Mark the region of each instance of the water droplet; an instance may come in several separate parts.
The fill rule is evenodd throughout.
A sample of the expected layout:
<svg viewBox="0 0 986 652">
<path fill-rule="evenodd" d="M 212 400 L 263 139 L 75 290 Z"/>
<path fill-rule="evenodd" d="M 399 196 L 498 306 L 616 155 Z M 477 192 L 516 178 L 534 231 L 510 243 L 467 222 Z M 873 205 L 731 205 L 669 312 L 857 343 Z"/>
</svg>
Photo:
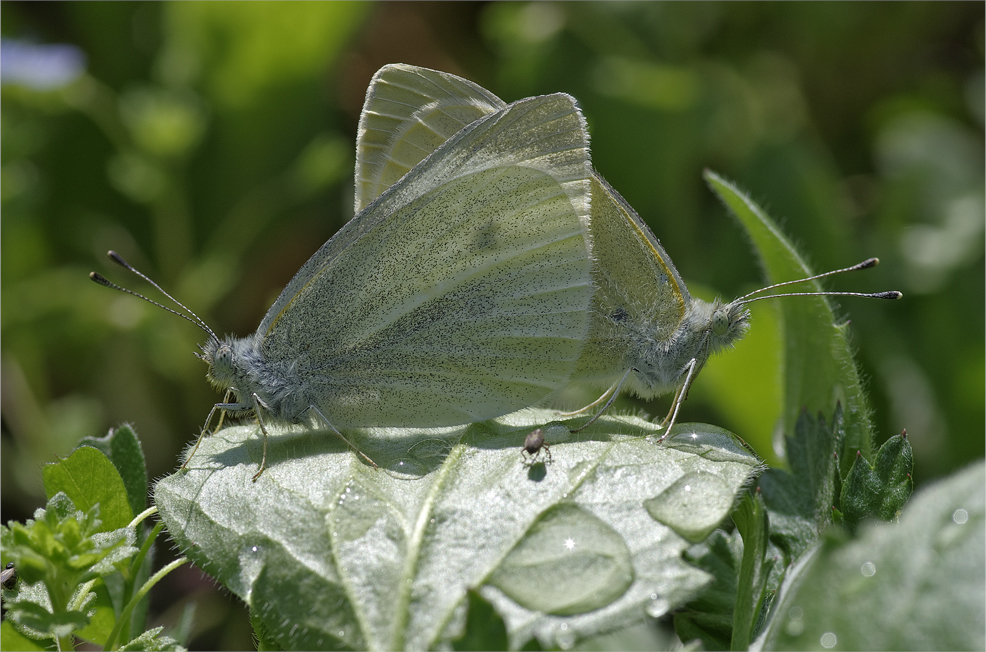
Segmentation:
<svg viewBox="0 0 986 652">
<path fill-rule="evenodd" d="M 670 527 L 678 534 L 688 540 L 696 543 L 705 539 L 729 513 L 733 504 L 733 496 L 728 485 L 713 474 L 692 472 L 684 475 L 657 496 L 644 502 L 645 508 L 654 519 Z"/>
<path fill-rule="evenodd" d="M 803 617 L 803 611 L 799 606 L 794 606 L 789 610 L 788 614 L 790 619 L 796 621 L 800 621 Z"/>
<path fill-rule="evenodd" d="M 671 606 L 668 600 L 660 599 L 656 593 L 652 593 L 651 596 L 651 600 L 645 605 L 645 612 L 650 616 L 654 618 L 659 618 L 665 615 L 670 610 Z"/>
<path fill-rule="evenodd" d="M 740 457 L 746 461 L 750 460 L 751 455 L 730 431 L 707 424 L 688 424 L 689 430 L 678 430 L 664 443 L 677 449 L 695 452 L 712 461 L 738 461 Z"/>
<path fill-rule="evenodd" d="M 860 571 L 864 577 L 872 577 L 876 572 L 876 566 L 872 562 L 868 561 L 862 564 Z"/>
<path fill-rule="evenodd" d="M 492 574 L 490 582 L 523 607 L 533 610 L 558 615 L 574 615 L 602 608 L 620 597 L 633 582 L 634 575 L 630 552 L 620 534 L 600 519 L 578 506 L 565 504 L 551 509 L 538 519 Z"/>
<path fill-rule="evenodd" d="M 424 475 L 435 468 L 454 448 L 454 441 L 440 438 L 430 437 L 418 441 L 408 448 L 406 460 L 408 464 L 404 472 L 418 476 Z"/>
<path fill-rule="evenodd" d="M 968 513 L 965 509 L 959 508 L 953 512 L 952 518 L 953 522 L 960 525 L 964 524 L 968 521 L 969 517 Z"/>
<path fill-rule="evenodd" d="M 229 587 L 243 597 L 249 598 L 254 583 L 261 573 L 265 564 L 265 549 L 260 545 L 245 545 L 240 551 L 239 560 L 240 571 L 236 576 L 236 586 Z"/>
<path fill-rule="evenodd" d="M 574 633 L 566 631 L 561 631 L 556 637 L 556 642 L 559 648 L 563 650 L 568 650 L 574 647 L 577 639 Z"/>
<path fill-rule="evenodd" d="M 388 475 L 399 480 L 415 480 L 426 474 L 428 471 L 427 465 L 418 460 L 408 459 L 399 459 L 396 463 L 385 469 Z"/>
<path fill-rule="evenodd" d="M 837 638 L 835 634 L 830 632 L 826 632 L 821 636 L 820 641 L 821 644 L 824 648 L 829 649 L 833 648 L 837 643 Z"/>
</svg>

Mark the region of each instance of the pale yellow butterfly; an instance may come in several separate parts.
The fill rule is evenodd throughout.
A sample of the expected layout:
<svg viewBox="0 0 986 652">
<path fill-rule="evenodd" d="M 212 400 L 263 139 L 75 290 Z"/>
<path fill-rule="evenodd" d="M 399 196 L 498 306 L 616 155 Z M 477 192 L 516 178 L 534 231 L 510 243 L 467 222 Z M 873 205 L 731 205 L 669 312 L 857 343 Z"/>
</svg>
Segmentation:
<svg viewBox="0 0 986 652">
<path fill-rule="evenodd" d="M 299 270 L 251 336 L 218 338 L 198 316 L 164 293 L 191 316 L 178 313 L 210 334 L 199 356 L 209 364 L 208 379 L 228 397 L 212 411 L 255 414 L 265 435 L 259 477 L 266 460 L 266 423 L 320 422 L 333 430 L 377 426 L 432 427 L 462 424 L 492 418 L 538 403 L 564 385 L 575 367 L 586 339 L 593 288 L 586 231 L 590 199 L 587 137 L 584 120 L 571 96 L 556 94 L 523 100 L 487 113 L 435 147 L 420 162 L 366 205 Z M 103 285 L 123 290 L 95 273 L 90 276 Z M 113 260 L 139 274 L 114 253 Z"/>
</svg>

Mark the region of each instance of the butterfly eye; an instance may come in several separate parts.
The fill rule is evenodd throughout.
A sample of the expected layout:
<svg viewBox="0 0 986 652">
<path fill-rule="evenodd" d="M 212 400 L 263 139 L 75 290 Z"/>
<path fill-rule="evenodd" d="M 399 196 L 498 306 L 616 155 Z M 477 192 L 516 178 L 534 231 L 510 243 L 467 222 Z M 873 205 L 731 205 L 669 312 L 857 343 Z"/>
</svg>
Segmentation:
<svg viewBox="0 0 986 652">
<path fill-rule="evenodd" d="M 232 361 L 233 357 L 231 348 L 226 344 L 222 344 L 216 351 L 213 361 L 213 373 L 219 375 L 228 375 L 232 369 Z"/>
<path fill-rule="evenodd" d="M 712 325 L 713 333 L 717 335 L 724 335 L 729 328 L 730 322 L 728 310 L 722 309 L 717 309 L 713 316 Z"/>
</svg>

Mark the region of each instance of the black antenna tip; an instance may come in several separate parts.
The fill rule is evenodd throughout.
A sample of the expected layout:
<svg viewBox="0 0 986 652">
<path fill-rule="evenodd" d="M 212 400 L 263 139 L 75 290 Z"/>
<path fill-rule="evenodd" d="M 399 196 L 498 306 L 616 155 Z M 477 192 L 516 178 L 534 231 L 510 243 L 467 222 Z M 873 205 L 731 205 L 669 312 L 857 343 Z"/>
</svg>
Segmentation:
<svg viewBox="0 0 986 652">
<path fill-rule="evenodd" d="M 885 299 L 889 299 L 893 300 L 900 299 L 904 296 L 900 291 L 887 291 L 883 292 L 874 294 L 874 298 Z"/>
<path fill-rule="evenodd" d="M 879 258 L 874 257 L 864 261 L 857 266 L 858 269 L 865 269 L 869 268 L 874 267 L 879 264 Z"/>
<path fill-rule="evenodd" d="M 113 284 L 101 275 L 95 272 L 91 272 L 88 277 L 93 281 L 101 285 L 108 287 L 112 287 Z"/>
<path fill-rule="evenodd" d="M 110 249 L 107 254 L 110 259 L 117 264 L 127 269 L 130 269 L 130 265 L 116 252 Z"/>
</svg>

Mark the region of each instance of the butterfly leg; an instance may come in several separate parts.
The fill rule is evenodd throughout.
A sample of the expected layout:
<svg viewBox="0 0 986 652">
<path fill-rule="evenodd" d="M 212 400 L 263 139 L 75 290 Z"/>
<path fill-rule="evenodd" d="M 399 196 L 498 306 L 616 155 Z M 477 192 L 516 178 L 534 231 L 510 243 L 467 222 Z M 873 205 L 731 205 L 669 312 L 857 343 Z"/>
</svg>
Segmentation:
<svg viewBox="0 0 986 652">
<path fill-rule="evenodd" d="M 183 464 L 179 470 L 184 470 L 196 452 L 202 440 L 208 431 L 213 416 L 219 407 L 218 405 L 214 405 L 210 411 L 197 439 L 195 445 Z M 212 431 L 214 432 L 209 434 L 213 434 L 217 431 Z M 226 414 L 224 410 L 222 414 Z M 220 424 L 222 420 L 220 417 Z"/>
<path fill-rule="evenodd" d="M 320 410 L 314 405 L 309 405 L 308 409 L 314 411 L 329 428 L 353 450 L 366 460 L 369 464 L 375 468 L 379 468 L 379 466 L 369 457 L 361 451 L 344 436 L 341 432 L 337 430 Z"/>
<path fill-rule="evenodd" d="M 222 409 L 220 413 L 220 418 L 216 428 L 212 434 L 214 434 L 220 430 L 226 415 L 226 410 Z M 232 390 L 227 390 L 224 398 L 223 403 L 229 403 L 230 399 L 232 396 Z M 211 413 L 210 416 L 211 419 Z"/>
<path fill-rule="evenodd" d="M 255 482 L 260 478 L 266 466 L 268 434 L 261 415 L 261 407 L 269 410 L 269 406 L 254 392 L 251 396 L 254 406 L 254 411 L 263 436 L 262 459 L 257 472 L 252 479 Z"/>
<path fill-rule="evenodd" d="M 682 402 L 686 400 L 689 389 L 694 379 L 697 374 L 698 366 L 697 360 L 693 357 L 688 364 L 684 381 L 677 391 L 670 411 L 660 425 L 666 426 L 665 432 L 658 441 L 657 443 L 663 442 L 668 436 L 675 421 Z"/>
<path fill-rule="evenodd" d="M 596 421 L 601 416 L 605 413 L 619 395 L 619 390 L 631 372 L 636 370 L 631 366 L 624 374 L 620 380 L 612 389 L 612 393 L 605 404 L 589 421 L 578 428 L 571 431 L 573 434 L 583 430 Z"/>
<path fill-rule="evenodd" d="M 576 416 L 584 413 L 606 400 L 614 392 L 618 389 L 623 380 L 623 379 L 615 383 L 608 389 L 596 400 L 580 409 L 569 412 L 558 412 L 557 414 L 562 417 L 567 417 Z"/>
</svg>

